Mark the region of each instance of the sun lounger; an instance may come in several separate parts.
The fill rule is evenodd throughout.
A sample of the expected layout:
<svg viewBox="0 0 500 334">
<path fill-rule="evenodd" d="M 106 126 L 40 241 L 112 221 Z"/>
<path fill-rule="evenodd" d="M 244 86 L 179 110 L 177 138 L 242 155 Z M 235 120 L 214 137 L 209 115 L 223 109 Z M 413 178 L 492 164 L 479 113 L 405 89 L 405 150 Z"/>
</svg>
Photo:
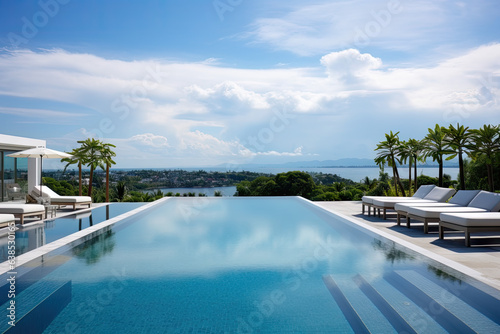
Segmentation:
<svg viewBox="0 0 500 334">
<path fill-rule="evenodd" d="M 372 206 L 376 209 L 383 210 L 383 218 L 386 219 L 386 210 L 390 209 L 394 210 L 395 205 L 398 203 L 419 203 L 440 202 L 444 202 L 448 200 L 457 190 L 451 188 L 435 187 L 430 190 L 430 192 L 420 199 L 411 199 L 401 200 L 396 198 L 390 199 L 377 199 L 373 200 Z"/>
<path fill-rule="evenodd" d="M 444 239 L 444 233 L 445 229 L 465 232 L 465 246 L 470 248 L 470 233 L 477 232 L 500 232 L 500 212 L 483 212 L 481 213 L 446 213 L 440 214 L 439 231 L 439 239 Z"/>
<path fill-rule="evenodd" d="M 87 196 L 61 196 L 53 191 L 53 190 L 46 186 L 42 186 L 42 198 L 48 198 L 51 205 L 56 205 L 60 206 L 67 205 L 73 206 L 73 210 L 76 210 L 76 205 L 87 205 L 90 209 L 92 202 L 91 197 Z M 40 187 L 33 188 L 32 194 L 36 197 L 40 198 Z"/>
<path fill-rule="evenodd" d="M 13 214 L 0 214 L 0 227 L 4 227 L 9 225 L 8 224 L 16 220 Z"/>
<path fill-rule="evenodd" d="M 417 206 L 422 207 L 457 207 L 461 206 L 463 207 L 468 205 L 480 191 L 478 190 L 460 190 L 447 202 L 434 202 L 422 203 L 408 202 L 410 203 L 403 202 L 395 204 L 394 208 L 397 213 L 397 225 L 400 225 L 401 216 L 405 216 L 406 218 L 407 227 L 410 227 L 410 219 L 407 214 L 409 207 Z"/>
<path fill-rule="evenodd" d="M 432 207 L 416 206 L 408 208 L 407 214 L 410 219 L 415 219 L 424 223 L 424 233 L 428 233 L 428 222 L 440 222 L 440 214 L 453 213 L 471 213 L 492 212 L 496 212 L 500 210 L 500 194 L 483 191 L 480 191 L 467 206 L 449 207 Z"/>
<path fill-rule="evenodd" d="M 0 214 L 12 214 L 15 218 L 19 218 L 21 224 L 24 224 L 24 217 L 40 217 L 40 219 L 44 219 L 45 215 L 45 209 L 43 205 L 33 204 L 27 204 L 5 203 L 0 203 Z"/>
<path fill-rule="evenodd" d="M 410 200 L 421 199 L 431 191 L 436 185 L 421 185 L 418 189 L 413 196 L 409 197 L 389 196 L 362 196 L 362 215 L 365 211 L 365 205 L 368 210 L 368 215 L 370 215 L 370 210 L 373 205 L 373 201 L 383 199 L 398 199 L 402 201 L 406 200 Z M 375 215 L 375 209 L 374 212 Z"/>
</svg>

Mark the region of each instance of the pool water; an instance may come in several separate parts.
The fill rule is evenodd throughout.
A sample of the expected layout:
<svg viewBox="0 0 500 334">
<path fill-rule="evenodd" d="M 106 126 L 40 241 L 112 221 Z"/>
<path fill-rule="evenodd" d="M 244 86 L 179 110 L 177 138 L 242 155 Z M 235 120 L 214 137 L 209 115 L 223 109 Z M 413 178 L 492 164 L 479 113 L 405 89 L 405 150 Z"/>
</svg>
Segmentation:
<svg viewBox="0 0 500 334">
<path fill-rule="evenodd" d="M 94 225 L 98 224 L 108 219 L 112 218 L 141 206 L 145 203 L 112 203 L 69 216 L 47 220 L 42 223 L 19 228 L 16 232 L 16 255 L 18 256 L 32 250 L 88 227 Z M 7 249 L 7 235 L 0 238 L 0 262 L 6 261 L 8 256 Z"/>
<path fill-rule="evenodd" d="M 55 333 L 340 333 L 368 332 L 377 333 L 418 332 L 440 333 L 453 332 L 500 332 L 500 301 L 493 295 L 499 292 L 444 268 L 435 268 L 418 255 L 405 252 L 392 242 L 385 242 L 346 221 L 299 198 L 172 198 L 143 213 L 122 221 L 94 239 L 47 259 L 46 264 L 17 277 L 17 314 L 34 310 L 25 317 L 34 320 L 21 322 L 16 327 L 34 332 Z M 2 286 L 0 297 L 3 311 L 8 302 Z"/>
</svg>

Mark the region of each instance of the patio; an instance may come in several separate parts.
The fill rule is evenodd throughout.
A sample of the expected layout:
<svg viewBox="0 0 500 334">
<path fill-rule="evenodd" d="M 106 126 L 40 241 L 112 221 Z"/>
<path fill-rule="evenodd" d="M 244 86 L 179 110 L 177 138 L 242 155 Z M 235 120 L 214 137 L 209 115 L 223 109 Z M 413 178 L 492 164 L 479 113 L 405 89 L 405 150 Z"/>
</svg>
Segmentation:
<svg viewBox="0 0 500 334">
<path fill-rule="evenodd" d="M 439 240 L 437 223 L 429 225 L 429 234 L 423 234 L 423 224 L 416 223 L 410 229 L 403 225 L 397 226 L 395 212 L 388 212 L 386 220 L 373 216 L 361 215 L 361 201 L 339 201 L 335 202 L 313 202 L 317 205 L 327 210 L 340 214 L 364 227 L 378 232 L 391 239 L 396 239 L 405 246 L 416 246 L 424 250 L 426 255 L 462 271 L 469 269 L 468 274 L 500 290 L 500 235 L 486 233 L 484 238 L 475 234 L 472 238 L 472 247 L 465 247 L 463 233 L 447 233 L 446 240 Z"/>
</svg>

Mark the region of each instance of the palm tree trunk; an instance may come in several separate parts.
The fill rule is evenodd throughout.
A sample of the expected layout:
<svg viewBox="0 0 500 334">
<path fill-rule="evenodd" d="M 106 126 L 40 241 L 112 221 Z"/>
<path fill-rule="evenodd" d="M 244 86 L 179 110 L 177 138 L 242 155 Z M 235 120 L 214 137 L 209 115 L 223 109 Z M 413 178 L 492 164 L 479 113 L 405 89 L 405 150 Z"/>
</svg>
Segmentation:
<svg viewBox="0 0 500 334">
<path fill-rule="evenodd" d="M 107 164 L 106 167 L 106 202 L 109 202 L 109 164 Z"/>
<path fill-rule="evenodd" d="M 417 160 L 415 156 L 414 174 L 414 184 L 415 182 L 414 188 L 416 192 L 418 188 L 417 169 Z"/>
<path fill-rule="evenodd" d="M 442 187 L 443 185 L 443 165 L 442 156 L 441 156 L 438 162 L 439 164 L 439 176 L 438 183 L 439 187 Z"/>
<path fill-rule="evenodd" d="M 92 191 L 93 175 L 94 169 L 95 168 L 91 167 L 90 172 L 89 180 L 88 191 L 88 195 L 86 195 L 91 197 Z"/>
<path fill-rule="evenodd" d="M 399 173 L 396 166 L 395 170 L 396 174 L 397 182 L 398 183 L 400 187 L 402 192 L 402 196 L 406 196 L 406 194 L 403 186 L 399 176 Z"/>
<path fill-rule="evenodd" d="M 396 168 L 393 164 L 393 177 L 394 187 L 396 192 L 396 196 L 398 196 L 397 178 L 397 166 Z"/>
<path fill-rule="evenodd" d="M 81 161 L 78 165 L 79 169 L 79 196 L 82 196 L 82 168 Z"/>
<path fill-rule="evenodd" d="M 411 196 L 412 192 L 412 158 L 410 155 L 409 160 L 409 196 Z"/>
<path fill-rule="evenodd" d="M 459 168 L 460 186 L 461 190 L 465 190 L 466 189 L 465 185 L 465 181 L 464 166 L 462 152 L 459 152 L 458 156 L 459 158 Z"/>
</svg>

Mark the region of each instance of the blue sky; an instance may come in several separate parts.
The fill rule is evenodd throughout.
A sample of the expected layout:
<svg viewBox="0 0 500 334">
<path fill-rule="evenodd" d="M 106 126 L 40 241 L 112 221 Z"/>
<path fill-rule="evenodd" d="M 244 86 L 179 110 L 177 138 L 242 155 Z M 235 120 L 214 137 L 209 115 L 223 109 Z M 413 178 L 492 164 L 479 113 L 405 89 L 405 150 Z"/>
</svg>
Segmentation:
<svg viewBox="0 0 500 334">
<path fill-rule="evenodd" d="M 475 128 L 484 124 L 500 124 L 500 9 L 496 1 L 411 1 L 407 0 L 297 1 L 200 0 L 196 1 L 41 0 L 37 1 L 0 1 L 0 133 L 47 140 L 47 147 L 69 151 L 77 146 L 77 140 L 94 137 L 116 145 L 118 167 L 197 167 L 224 164 L 263 163 L 350 158 L 373 158 L 375 145 L 390 131 L 400 131 L 400 139 L 421 138 L 437 123 L 445 126 L 457 122 Z"/>
</svg>

